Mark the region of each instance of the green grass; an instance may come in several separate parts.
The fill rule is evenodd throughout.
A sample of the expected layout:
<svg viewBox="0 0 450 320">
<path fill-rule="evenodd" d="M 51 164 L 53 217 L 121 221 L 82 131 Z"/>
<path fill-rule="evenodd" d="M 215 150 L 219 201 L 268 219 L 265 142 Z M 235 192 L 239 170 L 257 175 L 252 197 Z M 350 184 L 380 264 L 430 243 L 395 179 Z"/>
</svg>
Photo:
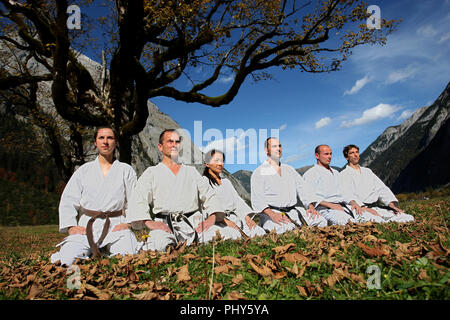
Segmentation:
<svg viewBox="0 0 450 320">
<path fill-rule="evenodd" d="M 0 250 L 0 299 L 27 299 L 31 298 L 50 299 L 190 299 L 274 299 L 278 300 L 325 299 L 384 299 L 449 299 L 450 274 L 448 256 L 450 241 L 448 231 L 450 197 L 406 202 L 400 205 L 415 216 L 416 222 L 405 224 L 373 224 L 337 226 L 322 228 L 307 227 L 280 235 L 271 234 L 250 240 L 226 241 L 188 247 L 180 246 L 165 253 L 143 252 L 135 256 L 107 258 L 97 260 L 77 261 L 80 272 L 81 287 L 77 290 L 67 288 L 68 273 L 66 268 L 49 264 L 49 255 L 56 250 L 55 245 L 65 236 L 58 233 L 57 225 L 14 227 L 0 227 L 0 240 L 3 244 Z M 375 265 L 380 269 L 380 288 L 368 289 L 367 282 L 369 278 L 368 268 Z M 186 264 L 188 269 L 188 278 L 180 277 Z"/>
</svg>

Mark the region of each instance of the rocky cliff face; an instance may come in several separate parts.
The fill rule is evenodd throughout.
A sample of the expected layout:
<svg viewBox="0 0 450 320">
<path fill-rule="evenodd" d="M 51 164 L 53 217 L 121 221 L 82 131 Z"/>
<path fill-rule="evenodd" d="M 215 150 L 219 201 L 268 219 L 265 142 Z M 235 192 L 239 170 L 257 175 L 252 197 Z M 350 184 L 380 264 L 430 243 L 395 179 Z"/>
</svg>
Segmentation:
<svg viewBox="0 0 450 320">
<path fill-rule="evenodd" d="M 360 165 L 369 167 L 389 186 L 397 193 L 402 192 L 412 192 L 422 190 L 427 187 L 440 185 L 449 182 L 448 165 L 444 154 L 449 150 L 450 142 L 448 132 L 450 109 L 450 82 L 445 89 L 432 105 L 420 108 L 400 125 L 387 128 L 361 155 Z"/>
<path fill-rule="evenodd" d="M 236 178 L 249 194 L 251 193 L 251 189 L 250 184 L 252 172 L 247 170 L 239 170 L 232 174 L 234 178 Z"/>
</svg>

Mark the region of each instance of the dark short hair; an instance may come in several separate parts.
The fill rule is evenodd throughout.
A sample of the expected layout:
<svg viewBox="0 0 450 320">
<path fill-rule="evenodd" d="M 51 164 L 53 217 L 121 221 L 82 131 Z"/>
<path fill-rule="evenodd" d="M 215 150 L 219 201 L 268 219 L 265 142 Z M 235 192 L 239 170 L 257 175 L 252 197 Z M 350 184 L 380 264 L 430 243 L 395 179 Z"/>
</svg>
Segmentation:
<svg viewBox="0 0 450 320">
<path fill-rule="evenodd" d="M 162 144 L 163 142 L 164 136 L 166 132 L 175 132 L 179 135 L 177 131 L 175 130 L 177 129 L 166 129 L 162 131 L 159 137 L 159 144 Z M 181 139 L 181 136 L 180 137 Z"/>
<path fill-rule="evenodd" d="M 270 139 L 278 139 L 275 137 L 269 137 L 265 140 L 264 147 L 264 148 L 268 148 L 268 143 Z"/>
<path fill-rule="evenodd" d="M 329 148 L 329 145 L 325 144 L 321 144 L 317 146 L 316 146 L 315 150 L 315 154 L 318 153 L 316 154 L 320 154 L 320 147 L 323 146 L 328 146 Z"/>
<path fill-rule="evenodd" d="M 355 148 L 359 151 L 359 147 L 353 144 L 352 144 L 345 146 L 343 150 L 343 154 L 346 159 L 348 156 L 348 152 L 349 154 L 350 149 Z"/>
</svg>

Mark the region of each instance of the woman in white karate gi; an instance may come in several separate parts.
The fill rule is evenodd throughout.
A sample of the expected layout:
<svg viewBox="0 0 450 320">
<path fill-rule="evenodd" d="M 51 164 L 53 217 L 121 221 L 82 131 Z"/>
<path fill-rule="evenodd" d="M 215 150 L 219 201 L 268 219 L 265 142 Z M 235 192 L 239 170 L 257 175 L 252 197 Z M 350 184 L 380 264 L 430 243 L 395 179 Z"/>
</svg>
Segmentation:
<svg viewBox="0 0 450 320">
<path fill-rule="evenodd" d="M 266 235 L 265 230 L 256 224 L 252 219 L 253 217 L 252 210 L 238 194 L 229 180 L 221 177 L 224 166 L 225 156 L 221 151 L 213 149 L 206 154 L 205 167 L 203 174 L 203 178 L 212 186 L 225 209 L 226 219 L 232 222 L 245 233 L 244 234 L 250 237 Z"/>
<path fill-rule="evenodd" d="M 136 184 L 136 173 L 130 165 L 118 161 L 114 156 L 114 152 L 117 145 L 116 134 L 111 127 L 106 126 L 96 129 L 94 143 L 99 153 L 95 160 L 84 164 L 77 169 L 69 180 L 61 197 L 59 208 L 59 232 L 70 234 L 57 246 L 61 247 L 59 252 L 52 254 L 51 259 L 52 264 L 60 260 L 62 265 L 71 266 L 76 258 L 86 259 L 92 254 L 97 258 L 100 254 L 100 248 L 109 252 L 111 256 L 118 254 L 135 254 L 137 247 L 137 240 L 129 225 L 125 221 L 125 215 L 127 211 L 127 200 Z M 80 218 L 76 221 L 79 214 Z"/>
</svg>

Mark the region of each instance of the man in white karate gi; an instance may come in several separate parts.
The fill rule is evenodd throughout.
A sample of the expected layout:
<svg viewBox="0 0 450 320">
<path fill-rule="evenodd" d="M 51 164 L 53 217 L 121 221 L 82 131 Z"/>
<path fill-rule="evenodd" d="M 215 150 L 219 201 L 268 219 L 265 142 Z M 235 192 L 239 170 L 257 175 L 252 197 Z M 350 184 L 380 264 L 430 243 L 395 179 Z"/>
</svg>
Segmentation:
<svg viewBox="0 0 450 320">
<path fill-rule="evenodd" d="M 315 208 L 322 200 L 317 196 L 312 186 L 306 182 L 294 168 L 286 164 L 280 162 L 282 155 L 282 147 L 280 142 L 277 138 L 269 137 L 265 142 L 265 151 L 267 155 L 267 160 L 262 163 L 253 173 L 251 177 L 251 202 L 254 211 L 260 213 L 260 225 L 265 229 L 269 231 L 274 230 L 279 234 L 294 229 L 303 225 L 323 227 L 327 225 L 327 221 Z M 297 201 L 298 196 L 306 210 L 302 207 L 296 207 Z"/>
<path fill-rule="evenodd" d="M 344 225 L 349 222 L 353 222 L 357 221 L 353 218 L 354 214 L 347 205 L 344 198 L 343 188 L 340 184 L 339 173 L 338 171 L 330 167 L 332 156 L 332 149 L 327 145 L 320 145 L 315 148 L 315 158 L 317 159 L 317 163 L 303 174 L 303 178 L 315 188 L 318 197 L 323 199 L 319 204 L 317 209 L 328 222 L 329 225 Z"/>
<path fill-rule="evenodd" d="M 210 240 L 215 234 L 214 224 L 223 223 L 225 215 L 223 208 L 214 191 L 194 167 L 180 164 L 178 158 L 181 139 L 179 134 L 173 129 L 165 129 L 160 136 L 158 147 L 163 156 L 162 162 L 155 166 L 147 168 L 138 180 L 136 186 L 129 203 L 130 213 L 127 217 L 127 221 L 136 229 L 142 229 L 144 224 L 150 230 L 149 236 L 142 246 L 143 250 L 165 251 L 168 245 L 175 245 L 186 240 L 187 246 L 197 241 L 201 242 Z M 221 235 L 226 239 L 236 239 L 241 237 L 239 231 L 228 226 L 220 228 Z M 153 217 L 149 214 L 151 208 Z"/>
<path fill-rule="evenodd" d="M 343 185 L 346 191 L 350 193 L 348 197 L 352 198 L 352 207 L 356 209 L 357 213 L 368 211 L 382 218 L 381 222 L 409 222 L 414 221 L 414 216 L 405 213 L 402 209 L 397 207 L 398 203 L 397 199 L 390 189 L 368 168 L 359 165 L 359 148 L 355 145 L 348 145 L 343 150 L 344 156 L 348 162 L 347 166 L 340 173 Z"/>
<path fill-rule="evenodd" d="M 127 201 L 136 183 L 136 174 L 132 167 L 115 159 L 114 152 L 117 143 L 115 131 L 108 126 L 96 129 L 94 143 L 99 153 L 95 160 L 84 164 L 77 169 L 68 182 L 62 194 L 59 206 L 59 232 L 70 234 L 57 246 L 61 247 L 59 252 L 52 254 L 50 259 L 53 264 L 60 260 L 61 265 L 71 266 L 76 258 L 85 259 L 92 255 L 98 258 L 101 254 L 100 250 L 109 251 L 111 256 L 118 254 L 132 254 L 136 253 L 138 242 L 130 227 L 125 221 L 125 216 L 128 212 Z"/>
</svg>

